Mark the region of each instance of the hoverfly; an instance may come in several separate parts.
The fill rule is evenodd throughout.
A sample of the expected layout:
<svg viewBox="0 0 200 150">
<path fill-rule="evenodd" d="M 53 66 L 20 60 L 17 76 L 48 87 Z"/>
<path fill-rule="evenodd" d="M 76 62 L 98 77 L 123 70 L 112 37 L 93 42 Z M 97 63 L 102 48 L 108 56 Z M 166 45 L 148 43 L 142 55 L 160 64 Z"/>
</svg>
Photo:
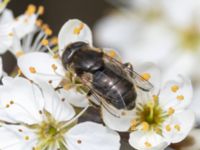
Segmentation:
<svg viewBox="0 0 200 150">
<path fill-rule="evenodd" d="M 79 41 L 81 42 L 75 42 L 68 45 L 64 50 L 62 57 L 62 63 L 66 70 L 73 70 L 77 77 L 79 77 L 82 84 L 89 88 L 88 95 L 93 96 L 110 112 L 109 105 L 110 105 L 119 110 L 123 109 L 128 110 L 132 110 L 135 106 L 135 101 L 137 97 L 136 87 L 146 92 L 151 90 L 153 87 L 151 83 L 144 79 L 144 78 L 134 71 L 132 66 L 128 63 L 122 64 L 121 62 L 106 54 L 103 49 L 89 46 L 89 44 Z"/>
</svg>

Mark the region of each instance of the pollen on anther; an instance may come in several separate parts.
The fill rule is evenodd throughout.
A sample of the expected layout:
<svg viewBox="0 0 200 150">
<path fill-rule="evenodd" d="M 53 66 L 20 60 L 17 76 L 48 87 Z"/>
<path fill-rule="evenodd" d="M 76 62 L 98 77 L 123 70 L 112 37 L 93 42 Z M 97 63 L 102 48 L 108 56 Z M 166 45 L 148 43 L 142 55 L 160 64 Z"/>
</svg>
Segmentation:
<svg viewBox="0 0 200 150">
<path fill-rule="evenodd" d="M 49 36 L 52 35 L 53 32 L 49 27 L 44 30 L 45 34 Z"/>
<path fill-rule="evenodd" d="M 51 66 L 54 71 L 56 71 L 58 67 L 54 64 L 51 65 Z"/>
<path fill-rule="evenodd" d="M 36 74 L 36 70 L 35 67 L 29 67 L 29 71 L 34 74 L 35 72 Z"/>
<path fill-rule="evenodd" d="M 38 19 L 35 24 L 39 27 L 43 26 L 42 25 L 42 20 L 40 19 Z"/>
<path fill-rule="evenodd" d="M 25 140 L 29 140 L 31 138 L 29 136 L 25 136 L 24 138 Z"/>
<path fill-rule="evenodd" d="M 44 13 L 44 6 L 39 6 L 38 10 L 38 14 L 41 15 L 45 14 Z"/>
<path fill-rule="evenodd" d="M 149 81 L 151 77 L 152 76 L 148 73 L 144 73 L 142 74 L 141 75 L 142 79 Z"/>
<path fill-rule="evenodd" d="M 36 9 L 36 6 L 32 4 L 30 4 L 27 9 L 26 13 L 27 15 L 31 15 L 35 13 Z"/>
<path fill-rule="evenodd" d="M 14 101 L 11 100 L 10 103 L 11 105 L 14 104 Z"/>
<path fill-rule="evenodd" d="M 58 44 L 58 37 L 53 37 L 50 42 L 54 45 Z"/>
<path fill-rule="evenodd" d="M 149 129 L 149 124 L 147 122 L 143 122 L 142 125 L 142 130 L 144 131 L 148 131 Z"/>
<path fill-rule="evenodd" d="M 137 123 L 137 121 L 136 120 L 132 120 L 131 122 L 131 126 L 130 130 L 132 130 L 132 131 L 136 129 Z"/>
<path fill-rule="evenodd" d="M 16 56 L 19 57 L 25 54 L 24 53 L 22 50 L 20 50 L 16 52 Z"/>
<path fill-rule="evenodd" d="M 171 131 L 171 126 L 169 124 L 165 126 L 166 131 L 169 132 Z"/>
<path fill-rule="evenodd" d="M 173 127 L 178 131 L 182 130 L 181 129 L 180 125 L 177 124 Z"/>
<path fill-rule="evenodd" d="M 157 102 L 159 98 L 158 97 L 157 95 L 153 95 L 153 99 L 156 103 Z"/>
<path fill-rule="evenodd" d="M 80 23 L 79 26 L 74 28 L 73 32 L 75 35 L 79 35 L 81 31 L 84 27 L 84 24 L 82 23 Z"/>
<path fill-rule="evenodd" d="M 11 38 L 13 35 L 13 33 L 11 32 L 8 34 Z"/>
<path fill-rule="evenodd" d="M 47 46 L 49 43 L 50 42 L 46 39 L 43 39 L 41 42 L 41 43 L 43 46 Z"/>
<path fill-rule="evenodd" d="M 179 86 L 178 85 L 174 85 L 171 87 L 171 91 L 175 93 L 176 92 L 179 90 Z"/>
<path fill-rule="evenodd" d="M 116 52 L 114 50 L 111 50 L 107 53 L 110 57 L 115 58 L 117 56 Z"/>
<path fill-rule="evenodd" d="M 170 107 L 167 112 L 169 116 L 173 114 L 174 114 L 175 110 L 174 108 Z"/>
<path fill-rule="evenodd" d="M 177 100 L 182 101 L 184 100 L 184 96 L 183 95 L 179 95 L 175 98 L 177 98 Z"/>
<path fill-rule="evenodd" d="M 148 148 L 152 147 L 152 144 L 147 141 L 143 144 Z"/>
</svg>

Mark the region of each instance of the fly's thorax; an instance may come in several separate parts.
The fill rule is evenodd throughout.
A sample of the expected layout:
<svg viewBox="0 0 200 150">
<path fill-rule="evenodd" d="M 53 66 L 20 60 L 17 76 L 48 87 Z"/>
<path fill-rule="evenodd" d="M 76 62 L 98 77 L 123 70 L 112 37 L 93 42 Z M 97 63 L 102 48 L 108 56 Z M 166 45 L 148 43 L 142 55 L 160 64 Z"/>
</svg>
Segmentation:
<svg viewBox="0 0 200 150">
<path fill-rule="evenodd" d="M 65 68 L 66 70 L 67 68 L 67 66 L 74 60 L 72 60 L 75 53 L 81 49 L 81 48 L 89 46 L 88 45 L 88 44 L 84 42 L 74 42 L 76 43 L 72 43 L 66 47 L 62 55 L 62 61 L 63 65 Z"/>
</svg>

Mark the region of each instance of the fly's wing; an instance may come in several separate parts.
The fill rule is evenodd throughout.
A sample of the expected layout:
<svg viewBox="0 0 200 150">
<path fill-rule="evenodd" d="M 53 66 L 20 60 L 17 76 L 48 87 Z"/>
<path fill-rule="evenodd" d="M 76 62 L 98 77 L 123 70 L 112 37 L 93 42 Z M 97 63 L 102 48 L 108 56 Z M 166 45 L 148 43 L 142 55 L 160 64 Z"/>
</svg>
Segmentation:
<svg viewBox="0 0 200 150">
<path fill-rule="evenodd" d="M 127 67 L 120 62 L 119 60 L 114 57 L 112 57 L 105 52 L 107 51 L 104 51 L 104 61 L 108 63 L 109 63 L 109 62 L 114 64 L 116 65 L 123 70 L 125 70 L 128 74 L 130 79 L 131 77 L 133 82 L 138 88 L 139 88 L 144 91 L 149 91 L 153 89 L 153 85 L 147 80 L 132 69 L 128 67 Z M 123 72 L 122 70 L 121 72 Z"/>
<path fill-rule="evenodd" d="M 106 96 L 105 95 L 103 96 L 102 94 L 91 85 L 95 83 L 93 83 L 89 80 L 88 79 L 88 78 L 83 76 L 80 80 L 82 80 L 82 81 L 84 84 L 90 91 L 92 99 L 89 99 L 93 101 L 90 103 L 94 104 L 93 103 L 97 104 L 97 103 L 107 110 L 109 113 L 116 117 L 119 117 L 120 115 L 116 108 L 115 108 L 107 101 L 105 99 Z M 111 94 L 109 90 L 107 93 L 108 94 L 107 97 L 110 93 Z M 124 107 L 126 107 L 125 105 L 124 103 Z M 123 102 L 123 99 L 122 100 Z"/>
</svg>

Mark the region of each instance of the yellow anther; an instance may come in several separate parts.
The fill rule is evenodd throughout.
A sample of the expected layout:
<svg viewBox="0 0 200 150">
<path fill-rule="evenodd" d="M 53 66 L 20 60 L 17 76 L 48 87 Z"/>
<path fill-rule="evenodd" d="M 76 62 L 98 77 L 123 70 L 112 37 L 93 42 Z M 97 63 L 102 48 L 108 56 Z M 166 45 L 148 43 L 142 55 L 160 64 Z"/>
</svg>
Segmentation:
<svg viewBox="0 0 200 150">
<path fill-rule="evenodd" d="M 57 66 L 54 64 L 51 65 L 51 66 L 54 71 L 58 70 L 57 69 Z"/>
<path fill-rule="evenodd" d="M 166 125 L 165 128 L 167 132 L 170 132 L 171 130 L 171 126 L 170 125 Z"/>
<path fill-rule="evenodd" d="M 149 81 L 151 77 L 152 76 L 148 73 L 145 73 L 141 74 L 142 79 L 145 80 Z"/>
<path fill-rule="evenodd" d="M 25 140 L 29 140 L 30 139 L 29 136 L 25 136 L 24 138 Z"/>
<path fill-rule="evenodd" d="M 36 74 L 36 70 L 35 67 L 29 67 L 29 71 L 34 74 L 35 72 Z"/>
<path fill-rule="evenodd" d="M 71 84 L 64 84 L 63 87 L 65 90 L 68 90 L 72 87 Z"/>
<path fill-rule="evenodd" d="M 32 4 L 30 4 L 27 9 L 26 12 L 27 15 L 31 15 L 35 13 L 36 11 L 36 6 Z"/>
<path fill-rule="evenodd" d="M 44 29 L 45 34 L 49 36 L 52 35 L 53 31 L 49 28 L 48 27 Z"/>
<path fill-rule="evenodd" d="M 43 46 L 47 46 L 49 43 L 50 42 L 46 39 L 43 39 L 41 42 L 41 43 Z"/>
<path fill-rule="evenodd" d="M 36 21 L 36 25 L 39 27 L 41 27 L 43 22 L 41 21 L 43 20 L 39 19 Z"/>
<path fill-rule="evenodd" d="M 147 122 L 143 122 L 142 125 L 142 130 L 144 131 L 148 131 L 149 129 L 149 124 Z"/>
<path fill-rule="evenodd" d="M 19 69 L 18 68 L 17 73 L 20 77 L 22 74 L 22 73 L 21 69 Z"/>
<path fill-rule="evenodd" d="M 24 53 L 22 50 L 18 50 L 20 51 L 16 51 L 16 56 L 19 57 L 25 54 Z"/>
<path fill-rule="evenodd" d="M 137 121 L 136 120 L 132 120 L 131 122 L 131 126 L 130 130 L 133 131 L 135 130 L 137 125 Z"/>
<path fill-rule="evenodd" d="M 81 31 L 84 27 L 84 24 L 82 23 L 80 23 L 79 26 L 74 28 L 73 33 L 77 35 L 79 35 Z"/>
<path fill-rule="evenodd" d="M 182 130 L 181 129 L 180 125 L 177 124 L 173 127 L 178 131 Z"/>
<path fill-rule="evenodd" d="M 53 57 L 54 59 L 58 59 L 59 57 L 59 55 L 58 54 L 54 54 Z"/>
<path fill-rule="evenodd" d="M 44 13 L 44 6 L 39 6 L 38 10 L 38 14 L 41 15 L 45 14 Z"/>
<path fill-rule="evenodd" d="M 14 104 L 14 101 L 11 100 L 10 103 L 11 105 Z"/>
<path fill-rule="evenodd" d="M 8 104 L 6 104 L 6 108 L 9 108 L 11 106 Z"/>
<path fill-rule="evenodd" d="M 167 112 L 169 116 L 174 114 L 175 110 L 171 107 L 170 107 Z"/>
<path fill-rule="evenodd" d="M 118 55 L 117 54 L 114 50 L 110 50 L 109 52 L 106 53 L 111 57 L 114 58 Z"/>
<path fill-rule="evenodd" d="M 50 39 L 52 40 L 50 42 L 54 45 L 58 44 L 58 37 L 54 37 Z"/>
<path fill-rule="evenodd" d="M 12 37 L 13 35 L 13 33 L 11 32 L 7 35 Z"/>
<path fill-rule="evenodd" d="M 42 29 L 45 30 L 50 27 L 49 26 L 48 24 L 47 24 L 43 24 Z"/>
<path fill-rule="evenodd" d="M 157 126 L 154 130 L 157 134 L 161 134 L 162 132 L 162 130 L 158 127 Z"/>
<path fill-rule="evenodd" d="M 147 141 L 143 144 L 148 148 L 151 148 L 152 146 L 152 144 Z"/>
<path fill-rule="evenodd" d="M 184 100 L 184 96 L 183 95 L 179 95 L 175 98 L 177 98 L 177 100 L 182 101 Z"/>
<path fill-rule="evenodd" d="M 177 85 L 173 85 L 171 88 L 172 93 L 173 92 L 177 92 L 179 90 L 179 86 Z"/>
<path fill-rule="evenodd" d="M 154 102 L 158 102 L 159 97 L 157 95 L 153 95 L 153 98 Z"/>
</svg>

